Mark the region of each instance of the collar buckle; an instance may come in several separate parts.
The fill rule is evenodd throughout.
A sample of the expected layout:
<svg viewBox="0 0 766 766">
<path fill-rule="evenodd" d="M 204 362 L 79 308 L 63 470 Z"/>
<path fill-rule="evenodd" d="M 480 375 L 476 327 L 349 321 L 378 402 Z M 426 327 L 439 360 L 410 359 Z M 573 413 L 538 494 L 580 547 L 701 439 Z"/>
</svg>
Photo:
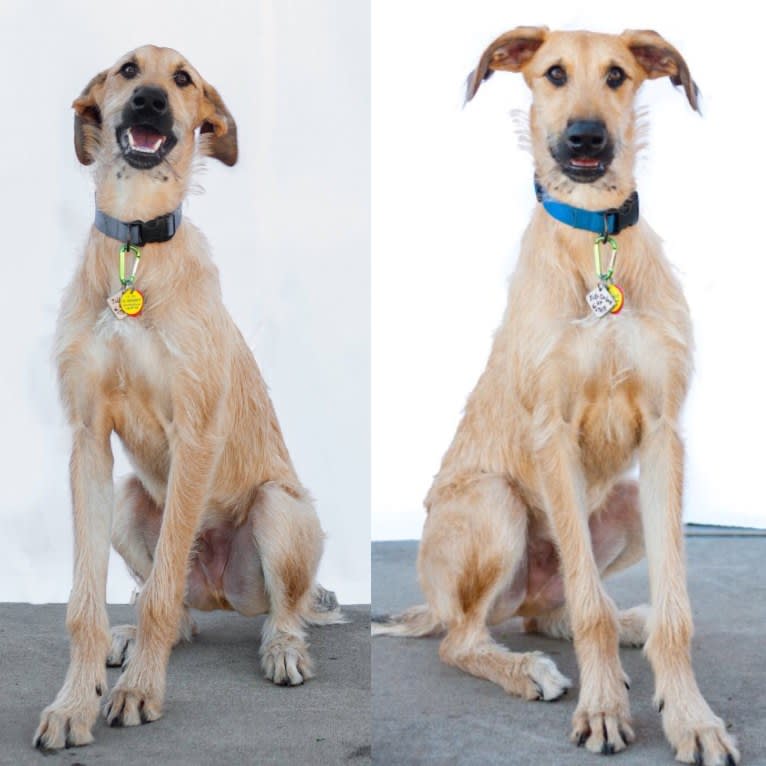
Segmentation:
<svg viewBox="0 0 766 766">
<path fill-rule="evenodd" d="M 606 241 L 609 235 L 618 235 L 623 229 L 635 224 L 638 219 L 638 195 L 635 190 L 622 204 L 619 208 L 611 208 L 603 211 L 604 230 L 602 240 Z"/>
<path fill-rule="evenodd" d="M 134 245 L 140 247 L 144 245 L 144 241 L 142 229 L 142 222 L 137 220 L 129 223 L 127 223 L 127 245 Z"/>
</svg>

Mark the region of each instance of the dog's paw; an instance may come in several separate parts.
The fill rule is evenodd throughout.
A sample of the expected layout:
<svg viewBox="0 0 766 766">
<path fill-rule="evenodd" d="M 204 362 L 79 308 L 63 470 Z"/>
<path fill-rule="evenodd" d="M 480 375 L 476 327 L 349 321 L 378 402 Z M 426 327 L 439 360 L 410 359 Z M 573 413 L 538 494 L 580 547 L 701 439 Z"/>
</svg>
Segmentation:
<svg viewBox="0 0 766 766">
<path fill-rule="evenodd" d="M 134 726 L 154 721 L 160 718 L 162 714 L 162 700 L 156 693 L 140 689 L 127 687 L 118 682 L 110 695 L 104 710 L 104 716 L 108 724 L 113 727 L 122 726 Z"/>
<path fill-rule="evenodd" d="M 667 738 L 676 751 L 676 760 L 698 766 L 736 766 L 740 760 L 740 755 L 733 737 L 729 735 L 723 722 L 708 709 L 709 714 L 694 722 L 683 720 L 684 709 L 678 715 L 671 707 L 663 707 L 663 725 Z"/>
<path fill-rule="evenodd" d="M 107 667 L 120 667 L 126 665 L 129 661 L 133 653 L 135 647 L 136 631 L 136 626 L 132 625 L 119 625 L 111 628 L 111 643 L 109 652 L 107 656 L 106 663 Z"/>
<path fill-rule="evenodd" d="M 328 590 L 317 584 L 315 587 L 313 595 L 313 608 L 319 612 L 331 612 L 337 610 L 339 605 L 335 592 Z"/>
<path fill-rule="evenodd" d="M 283 634 L 268 642 L 261 650 L 261 664 L 266 678 L 281 686 L 298 686 L 313 676 L 313 666 L 304 641 L 298 637 Z"/>
<path fill-rule="evenodd" d="M 523 696 L 529 700 L 553 701 L 562 696 L 572 685 L 572 681 L 560 673 L 555 663 L 551 659 L 540 652 L 530 652 L 525 655 L 524 668 L 525 683 Z"/>
<path fill-rule="evenodd" d="M 635 738 L 628 715 L 614 712 L 598 712 L 592 713 L 578 708 L 573 717 L 573 728 L 570 739 L 579 746 L 585 746 L 590 752 L 608 755 L 623 751 Z"/>
<path fill-rule="evenodd" d="M 188 608 L 184 608 L 179 625 L 177 643 L 184 642 L 191 642 L 195 636 L 199 635 L 199 629 Z"/>
<path fill-rule="evenodd" d="M 620 612 L 618 616 L 619 638 L 620 645 L 627 647 L 634 647 L 639 648 L 644 646 L 648 636 L 646 625 L 650 614 L 650 606 L 643 604 Z"/>
<path fill-rule="evenodd" d="M 67 701 L 55 702 L 42 711 L 40 722 L 33 739 L 33 746 L 43 751 L 51 751 L 67 747 L 87 745 L 93 741 L 92 728 L 98 716 L 99 700 L 103 687 L 99 686 L 94 690 L 93 699 L 79 704 Z"/>
</svg>

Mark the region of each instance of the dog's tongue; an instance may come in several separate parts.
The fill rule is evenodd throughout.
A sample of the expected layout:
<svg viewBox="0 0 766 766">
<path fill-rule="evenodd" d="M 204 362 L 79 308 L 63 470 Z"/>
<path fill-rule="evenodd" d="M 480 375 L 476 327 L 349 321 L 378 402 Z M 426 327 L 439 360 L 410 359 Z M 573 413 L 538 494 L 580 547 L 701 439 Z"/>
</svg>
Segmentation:
<svg viewBox="0 0 766 766">
<path fill-rule="evenodd" d="M 164 139 L 163 135 L 149 127 L 141 126 L 132 126 L 130 129 L 131 147 L 137 150 L 147 152 L 154 152 L 159 149 Z"/>
</svg>

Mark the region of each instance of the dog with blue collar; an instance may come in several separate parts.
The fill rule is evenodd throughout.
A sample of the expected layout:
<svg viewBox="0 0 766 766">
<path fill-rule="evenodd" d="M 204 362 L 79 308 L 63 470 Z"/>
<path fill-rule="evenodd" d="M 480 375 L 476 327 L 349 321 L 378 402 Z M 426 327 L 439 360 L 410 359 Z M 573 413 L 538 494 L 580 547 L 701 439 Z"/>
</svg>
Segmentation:
<svg viewBox="0 0 766 766">
<path fill-rule="evenodd" d="M 679 415 L 692 371 L 692 325 L 683 292 L 656 234 L 639 214 L 634 169 L 638 147 L 634 97 L 645 80 L 667 77 L 682 89 L 692 109 L 698 110 L 698 89 L 681 54 L 656 32 L 628 30 L 619 35 L 551 31 L 544 27 L 517 27 L 489 44 L 467 81 L 467 101 L 495 71 L 520 72 L 532 93 L 529 127 L 538 203 L 523 235 L 518 261 L 510 283 L 507 311 L 496 334 L 487 366 L 467 401 L 464 414 L 425 501 L 428 514 L 419 551 L 418 572 L 427 603 L 376 623 L 374 633 L 404 636 L 444 635 L 439 652 L 444 662 L 497 684 L 509 693 L 530 700 L 555 700 L 572 685 L 548 656 L 512 651 L 492 638 L 488 627 L 518 615 L 528 631 L 573 640 L 580 676 L 579 698 L 572 720 L 571 740 L 594 753 L 613 754 L 634 742 L 626 677 L 620 662 L 618 644 L 643 646 L 655 675 L 655 705 L 677 760 L 707 766 L 732 766 L 740 761 L 735 740 L 701 695 L 691 664 L 692 615 L 686 585 L 682 529 L 683 445 L 679 431 Z M 647 556 L 653 603 L 618 612 L 601 580 Z M 627 474 L 637 460 L 641 468 L 638 482 Z"/>
</svg>

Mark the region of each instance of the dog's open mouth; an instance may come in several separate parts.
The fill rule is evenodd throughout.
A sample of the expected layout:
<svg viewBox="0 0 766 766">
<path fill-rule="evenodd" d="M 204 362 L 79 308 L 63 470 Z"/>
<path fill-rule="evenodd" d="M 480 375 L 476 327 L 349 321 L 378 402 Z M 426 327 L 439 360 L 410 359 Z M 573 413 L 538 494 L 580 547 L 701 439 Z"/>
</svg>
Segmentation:
<svg viewBox="0 0 766 766">
<path fill-rule="evenodd" d="M 603 176 L 606 171 L 608 164 L 599 159 L 591 157 L 571 157 L 565 163 L 561 163 L 562 170 L 572 180 L 585 183 L 594 181 Z"/>
<path fill-rule="evenodd" d="M 157 154 L 167 137 L 149 127 L 143 126 L 135 126 L 128 128 L 125 132 L 131 150 L 151 154 Z"/>
<path fill-rule="evenodd" d="M 602 177 L 606 172 L 609 166 L 611 158 L 601 157 L 603 158 L 587 157 L 583 156 L 579 157 L 574 156 L 563 160 L 556 158 L 563 173 L 572 180 L 582 183 L 587 183 L 592 182 Z"/>
<path fill-rule="evenodd" d="M 569 165 L 575 168 L 580 169 L 591 170 L 598 169 L 601 165 L 600 161 L 596 159 L 582 157 L 584 158 L 573 158 L 569 160 Z"/>
<path fill-rule="evenodd" d="M 117 139 L 124 158 L 132 167 L 139 169 L 148 169 L 156 166 L 166 157 L 176 143 L 176 138 L 172 133 L 166 134 L 149 125 L 121 125 L 117 131 Z"/>
</svg>

